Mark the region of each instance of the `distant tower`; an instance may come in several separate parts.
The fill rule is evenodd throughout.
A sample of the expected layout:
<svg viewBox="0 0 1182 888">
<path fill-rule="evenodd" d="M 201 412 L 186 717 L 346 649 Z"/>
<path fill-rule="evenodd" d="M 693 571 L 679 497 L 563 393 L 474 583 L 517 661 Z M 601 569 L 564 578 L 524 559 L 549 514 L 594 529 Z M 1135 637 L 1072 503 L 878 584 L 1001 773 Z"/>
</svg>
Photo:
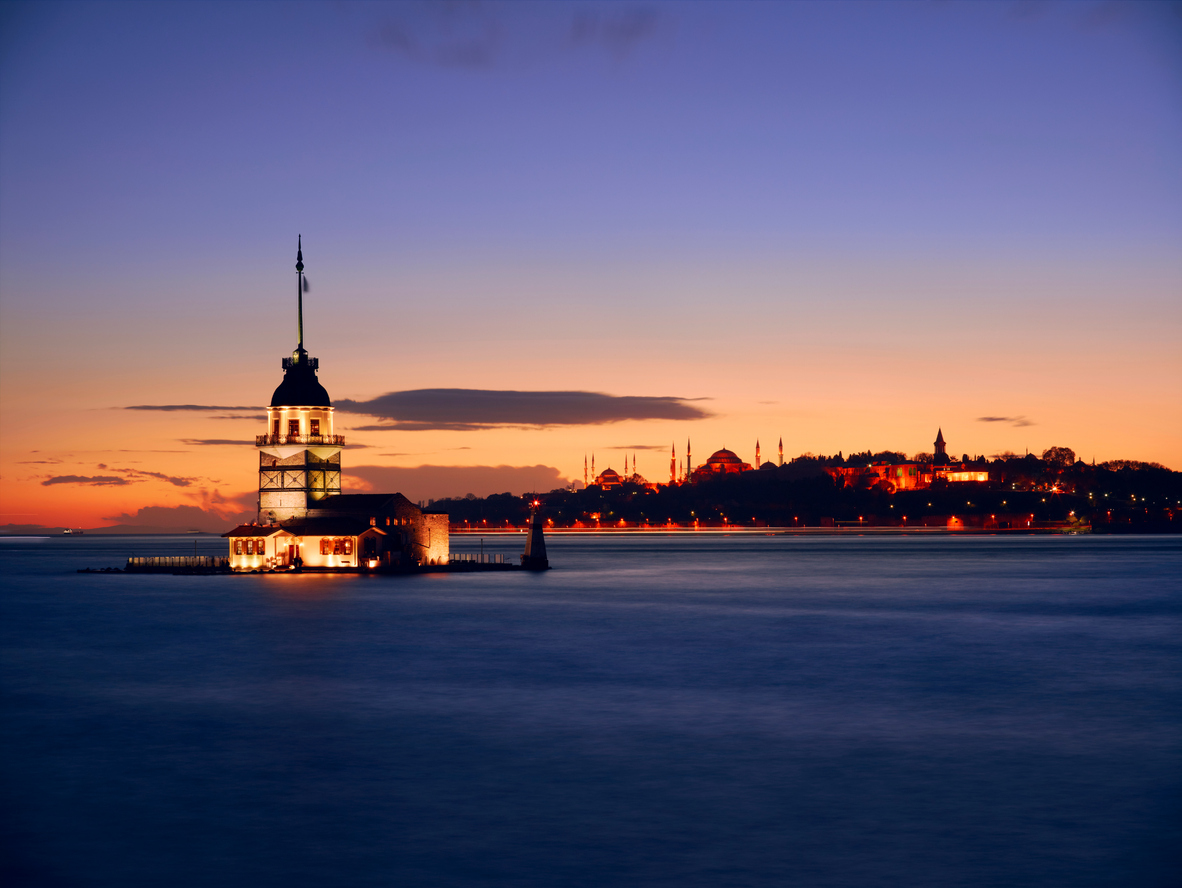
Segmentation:
<svg viewBox="0 0 1182 888">
<path fill-rule="evenodd" d="M 256 437 L 259 459 L 258 519 L 261 524 L 304 517 L 308 508 L 326 497 L 341 493 L 341 454 L 344 438 L 333 434 L 333 408 L 328 394 L 317 378 L 318 359 L 308 356 L 303 340 L 302 299 L 304 288 L 301 236 L 297 247 L 298 345 L 291 358 L 283 358 L 284 379 L 275 391 L 267 411 L 267 433 Z"/>
<path fill-rule="evenodd" d="M 587 456 L 585 453 L 584 462 L 584 486 L 586 487 L 588 484 L 588 465 Z"/>
<path fill-rule="evenodd" d="M 934 448 L 933 463 L 938 464 L 946 464 L 948 460 L 945 441 L 942 435 L 942 427 L 938 432 L 937 438 L 934 443 Z"/>
<path fill-rule="evenodd" d="M 690 445 L 690 439 L 687 438 L 686 463 L 686 478 L 688 481 L 690 473 L 692 475 L 692 453 Z"/>
<path fill-rule="evenodd" d="M 781 437 L 779 441 L 778 462 L 779 466 L 783 466 L 784 462 L 783 442 Z"/>
<path fill-rule="evenodd" d="M 675 452 L 675 441 L 671 447 L 670 481 L 670 485 L 677 481 L 677 462 Z"/>
<path fill-rule="evenodd" d="M 595 456 L 593 451 L 591 459 L 591 473 L 592 477 L 597 477 L 595 469 Z"/>
<path fill-rule="evenodd" d="M 756 442 L 755 453 L 755 468 L 759 468 L 761 466 L 760 457 L 760 446 L 758 438 Z"/>
</svg>

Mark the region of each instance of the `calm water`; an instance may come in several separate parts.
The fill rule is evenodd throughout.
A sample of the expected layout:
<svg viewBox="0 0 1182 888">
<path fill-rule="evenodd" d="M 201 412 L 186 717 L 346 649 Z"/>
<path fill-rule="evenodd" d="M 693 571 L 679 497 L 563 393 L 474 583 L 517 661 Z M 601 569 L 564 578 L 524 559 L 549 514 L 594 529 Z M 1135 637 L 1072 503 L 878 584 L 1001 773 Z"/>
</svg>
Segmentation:
<svg viewBox="0 0 1182 888">
<path fill-rule="evenodd" d="M 397 578 L 78 576 L 76 567 L 119 565 L 128 554 L 192 553 L 193 538 L 90 537 L 0 541 L 0 726 L 5 884 L 93 886 L 784 886 L 1162 886 L 1179 884 L 1182 806 L 1182 540 L 1166 538 L 550 538 L 551 573 Z M 520 551 L 521 541 L 488 539 L 485 551 Z M 202 537 L 200 552 L 222 552 L 223 541 Z"/>
</svg>

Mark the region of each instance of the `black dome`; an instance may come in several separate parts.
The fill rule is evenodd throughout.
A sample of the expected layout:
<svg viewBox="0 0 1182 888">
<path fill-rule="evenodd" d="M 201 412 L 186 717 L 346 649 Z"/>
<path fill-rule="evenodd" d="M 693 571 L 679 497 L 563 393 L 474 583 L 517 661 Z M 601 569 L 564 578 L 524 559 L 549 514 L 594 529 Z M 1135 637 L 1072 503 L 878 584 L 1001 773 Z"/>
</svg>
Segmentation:
<svg viewBox="0 0 1182 888">
<path fill-rule="evenodd" d="M 320 407 L 331 407 L 330 397 L 317 378 L 314 366 L 308 362 L 285 362 L 286 370 L 284 379 L 275 391 L 271 400 L 270 407 L 297 406 Z"/>
</svg>

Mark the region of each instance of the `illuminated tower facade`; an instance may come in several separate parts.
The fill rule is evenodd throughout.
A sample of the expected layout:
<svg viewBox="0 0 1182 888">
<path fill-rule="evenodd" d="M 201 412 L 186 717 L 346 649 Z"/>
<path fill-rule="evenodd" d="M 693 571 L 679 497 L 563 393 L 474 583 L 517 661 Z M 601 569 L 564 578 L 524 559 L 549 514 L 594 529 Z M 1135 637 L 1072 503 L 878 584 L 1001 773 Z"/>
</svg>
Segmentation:
<svg viewBox="0 0 1182 888">
<path fill-rule="evenodd" d="M 677 481 L 677 462 L 675 452 L 675 443 L 671 445 L 670 481 L 670 485 Z"/>
<path fill-rule="evenodd" d="M 761 464 L 760 459 L 760 446 L 759 441 L 757 438 L 755 449 L 755 467 L 756 469 L 760 468 Z"/>
<path fill-rule="evenodd" d="M 259 461 L 258 521 L 265 524 L 305 517 L 307 510 L 326 497 L 341 493 L 341 453 L 345 439 L 333 434 L 333 408 L 328 394 L 317 378 L 318 359 L 309 356 L 303 345 L 302 297 L 306 287 L 303 272 L 302 237 L 297 246 L 298 322 L 298 345 L 291 357 L 283 359 L 284 379 L 274 393 L 267 411 L 267 433 L 256 437 Z"/>
<path fill-rule="evenodd" d="M 692 465 L 692 452 L 690 439 L 687 438 L 686 458 L 685 462 L 686 468 L 685 477 L 687 481 L 693 470 Z"/>
<path fill-rule="evenodd" d="M 778 465 L 783 466 L 784 462 L 783 447 L 782 436 L 779 440 L 778 459 Z"/>
</svg>

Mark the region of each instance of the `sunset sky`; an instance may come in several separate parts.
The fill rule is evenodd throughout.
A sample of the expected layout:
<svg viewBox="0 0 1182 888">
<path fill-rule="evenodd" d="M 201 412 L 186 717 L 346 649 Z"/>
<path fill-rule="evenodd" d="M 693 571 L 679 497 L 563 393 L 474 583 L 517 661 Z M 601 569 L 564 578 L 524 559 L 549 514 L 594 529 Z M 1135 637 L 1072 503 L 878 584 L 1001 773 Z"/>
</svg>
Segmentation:
<svg viewBox="0 0 1182 888">
<path fill-rule="evenodd" d="M 254 510 L 260 416 L 296 343 L 296 237 L 304 236 L 306 340 L 351 446 L 344 454 L 347 489 L 401 490 L 413 499 L 552 488 L 582 477 L 584 454 L 622 471 L 625 451 L 651 480 L 668 480 L 669 446 L 692 440 L 696 464 L 724 445 L 752 462 L 757 437 L 768 460 L 782 436 L 786 455 L 889 449 L 929 452 L 938 427 L 956 456 L 1071 446 L 1085 460 L 1127 458 L 1182 465 L 1182 5 L 1166 3 L 225 3 L 4 4 L 0 22 L 0 524 L 219 526 Z"/>
</svg>

